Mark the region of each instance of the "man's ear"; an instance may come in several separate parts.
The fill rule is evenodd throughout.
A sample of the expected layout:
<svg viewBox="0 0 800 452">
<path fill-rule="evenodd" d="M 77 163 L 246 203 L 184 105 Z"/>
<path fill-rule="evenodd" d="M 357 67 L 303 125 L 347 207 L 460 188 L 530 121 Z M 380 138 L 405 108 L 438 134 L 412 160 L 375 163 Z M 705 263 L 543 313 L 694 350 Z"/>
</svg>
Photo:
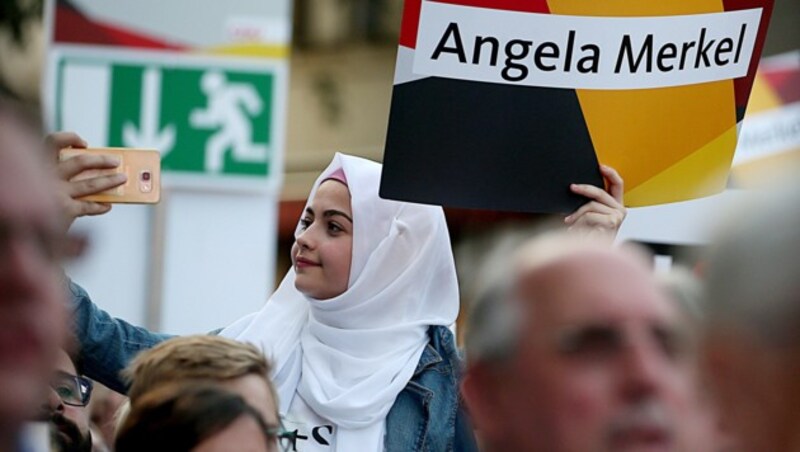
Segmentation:
<svg viewBox="0 0 800 452">
<path fill-rule="evenodd" d="M 498 397 L 499 386 L 502 382 L 498 378 L 495 371 L 488 365 L 480 363 L 469 366 L 461 382 L 461 391 L 471 418 L 479 436 L 489 443 L 494 439 L 502 436 L 503 430 L 504 418 L 500 404 L 502 397 Z"/>
</svg>

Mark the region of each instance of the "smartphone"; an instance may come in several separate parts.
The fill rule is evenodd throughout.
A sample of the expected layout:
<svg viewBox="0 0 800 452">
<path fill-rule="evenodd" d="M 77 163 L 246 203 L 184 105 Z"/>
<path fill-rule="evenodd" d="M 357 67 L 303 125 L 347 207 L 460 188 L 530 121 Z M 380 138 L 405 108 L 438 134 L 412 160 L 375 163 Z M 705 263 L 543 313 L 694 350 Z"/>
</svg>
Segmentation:
<svg viewBox="0 0 800 452">
<path fill-rule="evenodd" d="M 62 161 L 84 153 L 96 153 L 117 156 L 121 162 L 117 168 L 84 171 L 73 177 L 71 181 L 82 180 L 117 173 L 126 173 L 128 182 L 120 186 L 92 195 L 80 198 L 89 201 L 109 203 L 138 203 L 151 204 L 158 203 L 160 199 L 160 169 L 161 159 L 160 154 L 157 150 L 126 148 L 64 148 L 59 153 L 59 157 Z"/>
</svg>

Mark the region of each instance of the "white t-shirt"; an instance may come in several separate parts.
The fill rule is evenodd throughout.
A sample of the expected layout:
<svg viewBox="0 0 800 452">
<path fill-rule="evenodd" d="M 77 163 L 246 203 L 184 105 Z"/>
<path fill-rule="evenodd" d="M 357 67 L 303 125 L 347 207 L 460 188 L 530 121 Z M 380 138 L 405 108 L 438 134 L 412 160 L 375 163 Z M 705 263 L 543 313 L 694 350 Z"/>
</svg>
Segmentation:
<svg viewBox="0 0 800 452">
<path fill-rule="evenodd" d="M 299 394 L 295 393 L 288 412 L 283 419 L 284 428 L 290 432 L 297 431 L 296 452 L 330 452 L 335 450 L 337 428 L 335 424 L 317 415 L 306 403 Z M 384 452 L 383 439 L 378 448 L 378 452 Z M 385 424 L 384 424 L 381 438 L 385 438 Z"/>
<path fill-rule="evenodd" d="M 288 411 L 283 420 L 284 428 L 290 432 L 297 430 L 296 451 L 301 452 L 330 452 L 335 450 L 336 430 L 336 426 L 331 422 L 319 416 L 311 410 L 299 394 L 295 394 Z"/>
</svg>

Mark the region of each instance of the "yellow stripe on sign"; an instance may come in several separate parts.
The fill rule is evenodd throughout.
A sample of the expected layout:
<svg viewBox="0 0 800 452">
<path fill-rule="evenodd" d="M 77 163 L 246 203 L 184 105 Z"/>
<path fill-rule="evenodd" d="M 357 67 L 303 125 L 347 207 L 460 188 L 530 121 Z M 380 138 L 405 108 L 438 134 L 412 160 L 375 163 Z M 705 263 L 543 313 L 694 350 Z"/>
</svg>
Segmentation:
<svg viewBox="0 0 800 452">
<path fill-rule="evenodd" d="M 634 189 L 628 190 L 625 194 L 626 205 L 633 207 L 645 206 L 657 203 L 667 203 L 707 196 L 720 192 L 726 185 L 733 154 L 731 149 L 735 149 L 738 129 L 734 126 L 698 150 L 667 168 Z M 694 181 L 688 185 L 686 181 Z"/>
<path fill-rule="evenodd" d="M 599 161 L 617 169 L 626 181 L 626 205 L 649 205 L 703 196 L 724 189 L 725 177 L 720 178 L 717 173 L 727 173 L 735 148 L 735 95 L 732 80 L 685 86 L 639 90 L 576 90 L 591 137 Z M 551 13 L 571 15 L 631 17 L 642 16 L 664 16 L 723 12 L 724 8 L 721 0 L 673 0 L 665 2 L 618 0 L 607 0 L 600 2 L 588 2 L 584 0 L 548 0 Z M 721 136 L 725 136 L 733 129 L 733 142 L 722 140 L 730 148 L 721 148 L 719 144 L 701 160 L 704 171 L 684 171 L 681 178 L 659 175 L 682 161 L 696 161 L 688 158 L 705 148 Z M 717 185 L 709 186 L 709 180 L 716 181 Z"/>
<path fill-rule="evenodd" d="M 757 72 L 753 85 L 747 107 L 747 115 L 748 115 L 780 107 L 783 103 L 773 88 L 765 78 L 761 74 Z"/>
<path fill-rule="evenodd" d="M 608 0 L 591 2 L 584 0 L 547 0 L 548 6 L 552 14 L 591 16 L 625 17 L 644 16 L 665 16 L 722 12 L 724 8 L 721 0 L 673 0 L 662 2 L 656 2 L 624 0 Z"/>
<path fill-rule="evenodd" d="M 290 47 L 287 45 L 269 45 L 253 43 L 254 44 L 240 44 L 215 46 L 202 49 L 202 53 L 207 53 L 219 55 L 255 57 L 272 58 L 281 59 L 288 58 L 290 54 Z"/>
<path fill-rule="evenodd" d="M 578 96 L 599 161 L 615 168 L 622 174 L 627 190 L 635 189 L 679 161 L 695 152 L 736 124 L 733 83 L 728 81 L 670 88 L 608 92 L 580 90 Z M 728 149 L 727 161 L 731 161 L 735 147 Z M 702 181 L 686 180 L 683 184 L 691 185 Z M 654 199 L 654 203 L 664 202 Z"/>
</svg>

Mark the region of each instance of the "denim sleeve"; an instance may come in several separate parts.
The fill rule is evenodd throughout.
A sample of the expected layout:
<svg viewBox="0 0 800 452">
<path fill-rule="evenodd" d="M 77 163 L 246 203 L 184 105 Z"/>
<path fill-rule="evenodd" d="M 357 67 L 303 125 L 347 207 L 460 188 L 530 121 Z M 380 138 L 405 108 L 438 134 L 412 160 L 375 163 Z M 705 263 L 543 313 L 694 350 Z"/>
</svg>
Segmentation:
<svg viewBox="0 0 800 452">
<path fill-rule="evenodd" d="M 114 318 L 94 304 L 85 290 L 73 282 L 69 281 L 69 293 L 74 322 L 74 331 L 78 342 L 83 374 L 120 393 L 127 393 L 127 387 L 119 374 L 138 352 L 147 349 L 173 336 L 151 332 L 146 329 L 132 325 L 120 319 Z"/>
<path fill-rule="evenodd" d="M 476 444 L 475 434 L 464 405 L 463 400 L 459 394 L 459 406 L 456 418 L 455 429 L 454 450 L 461 452 L 478 452 L 477 442 Z"/>
<path fill-rule="evenodd" d="M 463 376 L 463 356 L 453 340 L 450 358 L 454 367 L 459 370 L 456 373 L 456 386 L 458 406 L 455 423 L 455 431 L 454 450 L 461 452 L 478 452 L 478 448 L 474 430 L 463 398 L 460 389 L 460 383 Z"/>
</svg>

